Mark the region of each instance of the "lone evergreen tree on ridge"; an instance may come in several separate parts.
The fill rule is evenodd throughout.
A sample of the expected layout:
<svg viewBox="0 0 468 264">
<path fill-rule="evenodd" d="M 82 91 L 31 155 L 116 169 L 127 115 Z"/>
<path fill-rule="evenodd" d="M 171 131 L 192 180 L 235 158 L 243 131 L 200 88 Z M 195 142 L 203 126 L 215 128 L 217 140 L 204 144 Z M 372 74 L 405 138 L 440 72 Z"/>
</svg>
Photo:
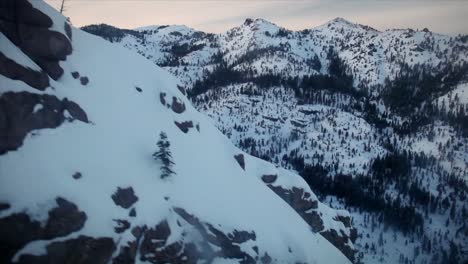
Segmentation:
<svg viewBox="0 0 468 264">
<path fill-rule="evenodd" d="M 159 136 L 160 138 L 157 143 L 157 144 L 160 149 L 153 154 L 153 158 L 156 160 L 160 160 L 162 162 L 161 171 L 161 176 L 159 176 L 163 179 L 172 175 L 176 173 L 171 169 L 174 164 L 171 152 L 169 148 L 170 147 L 170 143 L 165 132 L 161 132 Z"/>
</svg>

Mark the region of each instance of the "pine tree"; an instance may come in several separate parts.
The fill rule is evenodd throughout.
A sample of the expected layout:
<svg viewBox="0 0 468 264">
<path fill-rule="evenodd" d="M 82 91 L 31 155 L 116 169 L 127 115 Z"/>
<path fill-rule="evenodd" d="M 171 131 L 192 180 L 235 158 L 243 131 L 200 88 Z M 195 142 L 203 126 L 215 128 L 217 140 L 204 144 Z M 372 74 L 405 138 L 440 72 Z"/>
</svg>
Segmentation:
<svg viewBox="0 0 468 264">
<path fill-rule="evenodd" d="M 161 171 L 161 179 L 163 179 L 172 175 L 176 173 L 171 169 L 174 164 L 171 152 L 169 148 L 170 147 L 170 143 L 165 132 L 161 132 L 160 134 L 160 138 L 157 143 L 158 148 L 159 146 L 159 151 L 157 151 L 153 154 L 153 158 L 156 160 L 160 160 L 162 162 Z"/>
</svg>

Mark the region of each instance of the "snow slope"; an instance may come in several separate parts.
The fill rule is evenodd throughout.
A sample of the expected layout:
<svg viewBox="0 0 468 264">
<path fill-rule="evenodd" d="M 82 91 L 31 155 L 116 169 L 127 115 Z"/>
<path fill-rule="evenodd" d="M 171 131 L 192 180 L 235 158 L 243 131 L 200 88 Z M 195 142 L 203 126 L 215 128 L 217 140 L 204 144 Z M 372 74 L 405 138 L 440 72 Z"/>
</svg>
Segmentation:
<svg viewBox="0 0 468 264">
<path fill-rule="evenodd" d="M 73 28 L 72 33 L 73 53 L 59 64 L 64 70 L 63 76 L 56 81 L 50 80 L 50 87 L 41 92 L 20 81 L 0 76 L 1 94 L 25 92 L 29 94 L 51 95 L 77 103 L 86 113 L 90 122 L 66 121 L 57 128 L 36 130 L 28 134 L 21 147 L 0 156 L 0 201 L 5 207 L 0 212 L 1 232 L 6 232 L 7 220 L 17 214 L 25 213 L 33 220 L 38 220 L 44 227 L 58 196 L 73 203 L 87 216 L 84 226 L 79 230 L 56 237 L 29 241 L 21 250 L 15 253 L 14 259 L 25 263 L 39 255 L 53 255 L 51 244 L 69 241 L 84 236 L 94 238 L 110 238 L 116 250 L 112 252 L 113 260 L 132 239 L 133 229 L 127 229 L 121 233 L 116 232 L 116 219 L 127 221 L 131 227 L 153 227 L 166 220 L 171 233 L 162 248 L 169 247 L 173 242 L 203 244 L 203 232 L 194 220 L 174 208 L 181 208 L 204 223 L 226 234 L 239 230 L 254 232 L 255 238 L 239 244 L 242 251 L 258 261 L 260 257 L 270 256 L 275 263 L 349 263 L 348 259 L 329 242 L 320 235 L 311 231 L 311 227 L 286 203 L 266 186 L 259 178 L 262 174 L 278 174 L 286 186 L 301 186 L 310 192 L 304 181 L 297 176 L 244 153 L 235 147 L 223 134 L 219 132 L 208 118 L 196 111 L 176 87 L 177 80 L 165 71 L 147 60 L 123 48 Z M 161 131 L 167 132 L 173 157 L 175 175 L 165 180 L 160 179 L 160 163 L 150 157 L 156 149 L 156 142 Z M 129 210 L 116 205 L 111 198 L 118 188 L 132 188 L 139 200 L 132 205 L 137 217 L 129 217 Z M 10 58 L 33 69 L 39 68 L 18 49 L 2 34 L 0 39 L 3 53 Z M 319 209 L 324 218 L 325 228 L 350 233 L 343 223 L 334 220 L 338 215 L 347 216 L 346 212 L 332 210 L 321 203 Z M 64 18 L 41 1 L 30 1 L 34 6 L 52 18 L 55 26 L 63 24 Z M 154 254 L 143 255 L 143 250 L 137 246 L 136 262 L 143 262 L 143 256 L 150 262 L 159 249 L 153 248 Z M 214 263 L 224 263 L 229 257 L 232 262 L 242 262 L 237 257 L 219 254 L 214 259 Z M 184 133 L 175 122 L 192 121 L 195 126 Z M 71 71 L 87 77 L 90 82 L 84 85 L 72 76 Z M 244 170 L 233 156 L 243 153 L 245 168 Z M 185 105 L 185 111 L 174 110 L 174 105 Z M 207 243 L 214 251 L 223 246 Z M 71 177 L 79 171 L 81 178 Z"/>
</svg>

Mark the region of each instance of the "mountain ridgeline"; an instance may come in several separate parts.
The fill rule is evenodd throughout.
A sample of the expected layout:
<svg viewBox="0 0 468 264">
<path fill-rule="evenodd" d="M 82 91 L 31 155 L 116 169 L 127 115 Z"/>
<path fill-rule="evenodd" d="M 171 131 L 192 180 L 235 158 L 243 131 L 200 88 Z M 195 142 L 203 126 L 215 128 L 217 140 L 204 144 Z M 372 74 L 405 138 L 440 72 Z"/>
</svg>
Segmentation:
<svg viewBox="0 0 468 264">
<path fill-rule="evenodd" d="M 468 166 L 468 36 L 445 36 L 428 30 L 398 29 L 382 31 L 337 18 L 317 27 L 300 31 L 291 31 L 262 19 L 248 19 L 241 25 L 220 34 L 205 33 L 183 26 L 149 26 L 129 32 L 105 25 L 91 25 L 83 29 L 136 52 L 175 75 L 178 80 L 178 87 L 192 102 L 197 109 L 211 117 L 217 127 L 239 147 L 252 155 L 298 172 L 323 201 L 349 210 L 358 231 L 356 262 L 373 263 L 465 263 L 468 259 L 467 193 Z"/>
</svg>

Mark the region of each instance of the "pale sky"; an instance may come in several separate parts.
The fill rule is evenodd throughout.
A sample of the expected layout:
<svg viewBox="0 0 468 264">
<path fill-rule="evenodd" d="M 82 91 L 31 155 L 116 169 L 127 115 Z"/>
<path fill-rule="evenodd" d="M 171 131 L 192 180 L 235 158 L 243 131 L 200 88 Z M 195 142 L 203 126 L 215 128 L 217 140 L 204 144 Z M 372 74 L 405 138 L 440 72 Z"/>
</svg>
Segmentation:
<svg viewBox="0 0 468 264">
<path fill-rule="evenodd" d="M 453 35 L 462 34 L 468 34 L 468 0 L 254 0 L 222 1 L 190 0 L 66 0 L 66 8 L 65 15 L 69 17 L 75 26 L 81 26 L 91 24 L 104 23 L 123 28 L 132 28 L 151 25 L 184 25 L 207 32 L 220 33 L 243 23 L 246 18 L 263 18 L 288 29 L 297 30 L 315 27 L 337 17 L 342 17 L 350 21 L 370 26 L 380 30 L 392 28 L 406 28 L 421 29 L 426 27 L 435 32 Z M 55 8 L 59 8 L 61 0 L 45 0 Z"/>
</svg>

